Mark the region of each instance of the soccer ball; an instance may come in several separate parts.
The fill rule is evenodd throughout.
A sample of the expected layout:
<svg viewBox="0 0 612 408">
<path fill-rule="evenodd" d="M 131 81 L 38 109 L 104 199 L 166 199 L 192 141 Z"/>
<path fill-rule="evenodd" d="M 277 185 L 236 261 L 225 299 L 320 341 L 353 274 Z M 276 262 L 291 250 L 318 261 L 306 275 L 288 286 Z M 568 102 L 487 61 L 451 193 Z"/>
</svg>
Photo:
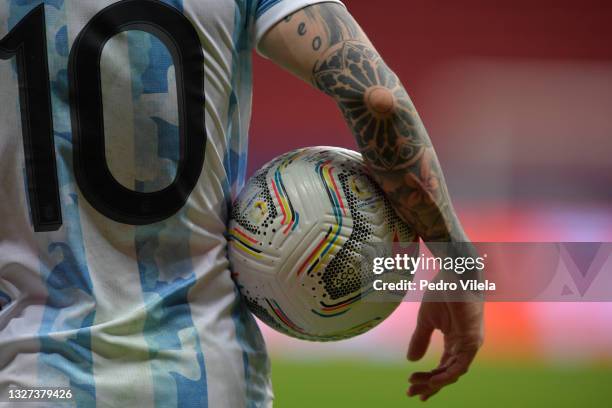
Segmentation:
<svg viewBox="0 0 612 408">
<path fill-rule="evenodd" d="M 293 151 L 275 159 L 258 171 L 249 181 L 235 202 L 229 227 L 229 256 L 235 279 L 252 312 L 263 322 L 282 333 L 305 340 L 324 341 L 345 339 L 365 332 L 380 323 L 397 307 L 403 295 L 381 300 L 382 293 L 374 290 L 373 281 L 382 277 L 374 275 L 371 265 L 372 256 L 392 256 L 393 242 L 414 242 L 417 237 L 410 227 L 401 221 L 379 188 L 366 171 L 359 153 L 344 149 L 327 147 L 313 147 Z M 383 280 L 397 281 L 407 275 L 392 271 L 384 274 Z"/>
</svg>

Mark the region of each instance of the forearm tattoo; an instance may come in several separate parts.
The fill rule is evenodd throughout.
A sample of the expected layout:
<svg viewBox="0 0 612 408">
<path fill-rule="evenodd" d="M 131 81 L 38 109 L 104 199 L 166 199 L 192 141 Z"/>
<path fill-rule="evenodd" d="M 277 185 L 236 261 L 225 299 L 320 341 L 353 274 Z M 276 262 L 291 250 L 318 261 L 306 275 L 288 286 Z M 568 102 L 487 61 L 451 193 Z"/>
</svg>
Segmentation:
<svg viewBox="0 0 612 408">
<path fill-rule="evenodd" d="M 373 176 L 381 186 L 402 218 L 411 224 L 423 239 L 430 241 L 443 241 L 464 240 L 464 234 L 453 210 L 440 166 L 429 138 L 412 102 L 397 76 L 393 73 L 374 49 L 364 40 L 358 25 L 338 6 L 320 5 L 306 8 L 303 13 L 294 17 L 304 21 L 295 22 L 298 36 L 306 37 L 310 28 L 321 34 L 312 37 L 312 49 L 321 51 L 320 56 L 313 68 L 312 79 L 315 86 L 335 99 L 354 135 L 365 160 Z"/>
<path fill-rule="evenodd" d="M 354 134 L 363 154 L 373 169 L 383 171 L 391 171 L 406 168 L 413 164 L 429 145 L 429 141 L 419 135 L 416 113 L 406 92 L 395 75 L 385 64 L 377 53 L 365 44 L 355 41 L 345 41 L 332 49 L 315 66 L 313 73 L 315 83 L 323 91 L 335 98 Z"/>
</svg>

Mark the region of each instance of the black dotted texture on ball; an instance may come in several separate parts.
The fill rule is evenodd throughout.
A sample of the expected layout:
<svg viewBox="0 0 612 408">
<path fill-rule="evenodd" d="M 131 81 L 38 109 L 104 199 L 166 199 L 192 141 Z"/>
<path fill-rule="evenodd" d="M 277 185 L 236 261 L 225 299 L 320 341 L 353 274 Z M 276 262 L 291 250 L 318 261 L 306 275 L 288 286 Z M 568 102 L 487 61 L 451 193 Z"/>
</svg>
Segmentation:
<svg viewBox="0 0 612 408">
<path fill-rule="evenodd" d="M 360 252 L 363 243 L 368 242 L 373 233 L 372 228 L 365 216 L 355 207 L 359 200 L 352 191 L 349 185 L 350 178 L 358 174 L 355 170 L 343 168 L 338 177 L 346 199 L 347 205 L 353 218 L 353 228 L 349 238 L 336 255 L 329 263 L 326 267 L 322 277 L 324 284 L 324 288 L 332 300 L 342 298 L 359 291 L 367 285 L 370 277 L 364 275 L 363 268 L 359 267 L 360 262 L 357 256 Z"/>
<path fill-rule="evenodd" d="M 278 214 L 270 191 L 268 187 L 267 178 L 268 171 L 275 165 L 276 161 L 257 172 L 249 182 L 250 183 L 254 183 L 258 192 L 259 198 L 265 201 L 268 209 L 268 215 L 264 221 L 261 224 L 265 227 L 271 224 Z M 246 215 L 246 212 L 240 211 L 241 203 L 237 201 L 233 207 L 232 214 L 232 218 L 241 226 L 252 233 L 257 235 L 263 232 L 257 225 L 252 224 Z"/>
</svg>

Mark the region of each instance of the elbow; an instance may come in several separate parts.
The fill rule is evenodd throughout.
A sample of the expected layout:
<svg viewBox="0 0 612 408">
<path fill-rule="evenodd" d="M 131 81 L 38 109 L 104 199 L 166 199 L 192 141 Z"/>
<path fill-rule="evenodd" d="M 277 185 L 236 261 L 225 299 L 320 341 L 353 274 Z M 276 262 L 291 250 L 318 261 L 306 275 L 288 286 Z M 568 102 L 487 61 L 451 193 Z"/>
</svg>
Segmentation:
<svg viewBox="0 0 612 408">
<path fill-rule="evenodd" d="M 363 93 L 363 102 L 372 115 L 380 117 L 391 117 L 397 112 L 397 101 L 391 89 L 381 86 L 374 86 L 367 89 Z"/>
</svg>

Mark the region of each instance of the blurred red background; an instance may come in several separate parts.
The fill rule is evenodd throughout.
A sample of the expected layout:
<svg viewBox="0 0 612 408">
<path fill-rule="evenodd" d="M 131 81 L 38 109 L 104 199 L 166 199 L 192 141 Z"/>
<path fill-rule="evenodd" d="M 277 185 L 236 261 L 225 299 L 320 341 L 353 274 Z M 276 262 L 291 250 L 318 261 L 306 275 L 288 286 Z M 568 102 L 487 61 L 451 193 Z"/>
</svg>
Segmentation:
<svg viewBox="0 0 612 408">
<path fill-rule="evenodd" d="M 399 75 L 415 103 L 430 133 L 456 196 L 460 199 L 475 196 L 504 201 L 508 198 L 557 199 L 608 201 L 612 197 L 610 163 L 612 121 L 608 118 L 612 107 L 612 23 L 612 3 L 588 0 L 580 2 L 560 1 L 420 1 L 378 0 L 373 7 L 371 2 L 348 0 L 345 4 L 364 28 L 387 62 Z M 261 58 L 255 58 L 254 120 L 252 124 L 250 170 L 254 170 L 269 158 L 299 146 L 331 143 L 356 148 L 353 140 L 331 100 Z M 496 173 L 486 179 L 483 187 L 483 167 Z"/>
<path fill-rule="evenodd" d="M 370 37 L 390 67 L 398 74 L 411 96 L 434 142 L 458 211 L 468 233 L 476 241 L 612 241 L 612 46 L 612 3 L 603 1 L 455 1 L 345 0 L 345 4 Z M 330 145 L 357 148 L 333 101 L 257 56 L 254 75 L 254 114 L 250 136 L 249 174 L 275 156 L 298 147 L 313 145 Z M 608 304 L 493 304 L 488 307 L 486 354 L 492 356 L 524 354 L 539 357 L 565 358 L 569 355 L 590 359 L 612 356 L 612 307 Z M 381 327 L 351 343 L 356 348 L 395 344 L 402 352 L 413 324 L 416 305 L 406 304 Z M 334 346 L 321 347 L 293 341 L 266 331 L 272 351 L 298 347 L 318 352 L 337 352 Z"/>
</svg>

